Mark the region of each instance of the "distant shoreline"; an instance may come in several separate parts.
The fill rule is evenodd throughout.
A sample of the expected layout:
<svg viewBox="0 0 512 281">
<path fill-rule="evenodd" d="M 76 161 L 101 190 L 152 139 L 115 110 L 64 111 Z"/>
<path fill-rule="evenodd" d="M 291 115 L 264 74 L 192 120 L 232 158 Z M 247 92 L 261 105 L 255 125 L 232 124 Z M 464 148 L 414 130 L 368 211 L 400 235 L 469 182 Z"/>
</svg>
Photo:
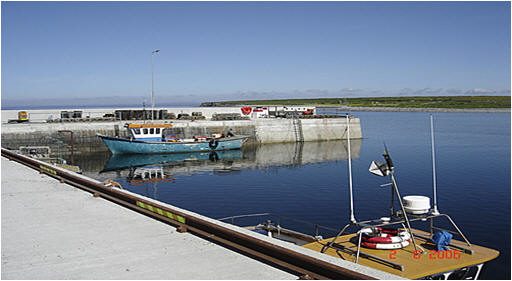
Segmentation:
<svg viewBox="0 0 512 281">
<path fill-rule="evenodd" d="M 400 96 L 396 97 L 381 97 L 319 98 L 285 99 L 263 100 L 244 100 L 236 101 L 204 102 L 200 106 L 257 106 L 314 106 L 318 108 L 330 108 L 347 111 L 363 111 L 386 112 L 445 112 L 496 113 L 510 113 L 511 104 L 510 96 Z"/>
<path fill-rule="evenodd" d="M 327 110 L 350 111 L 373 112 L 436 112 L 459 113 L 511 113 L 511 108 L 435 108 L 393 107 L 355 107 L 349 106 L 327 105 L 310 105 L 320 109 Z M 58 107 L 52 107 L 48 106 L 48 107 L 3 108 L 0 111 L 32 110 L 52 110 L 89 109 L 91 110 L 108 108 L 104 106 L 74 106 L 66 107 L 62 106 Z M 120 106 L 118 107 L 111 107 L 117 109 L 143 109 L 138 106 Z M 182 106 L 158 106 L 157 109 L 182 108 Z M 224 105 L 222 106 L 214 106 L 217 107 L 241 107 L 245 105 Z M 201 106 L 185 106 L 192 108 L 201 108 Z M 275 106 L 273 105 L 250 105 L 253 106 Z M 151 109 L 145 108 L 149 110 Z"/>
<path fill-rule="evenodd" d="M 381 112 L 440 112 L 463 113 L 463 112 L 470 113 L 510 113 L 512 109 L 508 108 L 417 108 L 409 107 L 411 108 L 389 107 L 361 107 L 339 106 L 324 106 L 320 105 L 315 108 L 330 109 L 334 110 L 351 111 L 358 111 Z"/>
<path fill-rule="evenodd" d="M 318 109 L 328 110 L 351 111 L 374 112 L 435 112 L 458 113 L 511 113 L 511 108 L 437 108 L 401 107 L 354 107 L 348 106 L 326 105 L 300 105 L 303 106 L 312 106 Z M 241 105 L 225 105 L 213 106 L 216 107 L 237 107 L 250 106 L 254 107 L 256 106 L 265 107 L 280 106 L 278 105 L 268 105 L 264 104 L 256 105 L 253 104 L 249 105 Z"/>
</svg>

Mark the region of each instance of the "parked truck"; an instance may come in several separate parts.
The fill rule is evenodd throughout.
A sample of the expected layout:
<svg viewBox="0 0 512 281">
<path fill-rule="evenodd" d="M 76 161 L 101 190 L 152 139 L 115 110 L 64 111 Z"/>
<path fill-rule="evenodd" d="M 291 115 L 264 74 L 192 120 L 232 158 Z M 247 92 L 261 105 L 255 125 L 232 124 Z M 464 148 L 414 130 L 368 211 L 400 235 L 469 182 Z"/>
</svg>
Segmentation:
<svg viewBox="0 0 512 281">
<path fill-rule="evenodd" d="M 8 123 L 20 123 L 27 122 L 29 121 L 27 112 L 25 111 L 19 111 L 18 114 L 18 118 L 16 119 L 12 119 L 8 120 Z"/>
</svg>

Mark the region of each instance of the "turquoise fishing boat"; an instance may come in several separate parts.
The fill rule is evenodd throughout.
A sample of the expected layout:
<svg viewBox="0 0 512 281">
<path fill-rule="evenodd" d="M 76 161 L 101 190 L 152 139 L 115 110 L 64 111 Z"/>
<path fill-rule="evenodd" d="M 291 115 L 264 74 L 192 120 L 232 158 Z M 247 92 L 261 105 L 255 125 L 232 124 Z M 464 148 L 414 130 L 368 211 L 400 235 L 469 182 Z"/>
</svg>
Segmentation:
<svg viewBox="0 0 512 281">
<path fill-rule="evenodd" d="M 170 124 L 154 125 L 150 125 L 128 124 L 127 127 L 130 137 L 126 138 L 113 137 L 97 134 L 103 141 L 112 154 L 142 154 L 165 153 L 182 153 L 195 152 L 218 151 L 240 149 L 245 141 L 247 140 L 248 136 L 236 136 L 229 134 L 229 137 L 222 134 L 215 134 L 211 137 L 200 136 L 189 139 L 181 139 L 171 135 L 164 135 L 164 129 L 172 127 Z"/>
</svg>

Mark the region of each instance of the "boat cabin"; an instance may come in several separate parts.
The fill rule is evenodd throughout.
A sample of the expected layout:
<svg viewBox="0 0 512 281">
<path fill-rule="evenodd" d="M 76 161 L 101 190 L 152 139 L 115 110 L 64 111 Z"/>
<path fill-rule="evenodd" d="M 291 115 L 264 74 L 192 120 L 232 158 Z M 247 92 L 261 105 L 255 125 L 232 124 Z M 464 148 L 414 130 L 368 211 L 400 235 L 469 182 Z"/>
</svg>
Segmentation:
<svg viewBox="0 0 512 281">
<path fill-rule="evenodd" d="M 162 137 L 164 129 L 172 127 L 172 125 L 168 124 L 155 125 L 137 124 L 128 124 L 127 127 L 131 137 L 136 140 L 149 141 L 162 141 Z"/>
</svg>

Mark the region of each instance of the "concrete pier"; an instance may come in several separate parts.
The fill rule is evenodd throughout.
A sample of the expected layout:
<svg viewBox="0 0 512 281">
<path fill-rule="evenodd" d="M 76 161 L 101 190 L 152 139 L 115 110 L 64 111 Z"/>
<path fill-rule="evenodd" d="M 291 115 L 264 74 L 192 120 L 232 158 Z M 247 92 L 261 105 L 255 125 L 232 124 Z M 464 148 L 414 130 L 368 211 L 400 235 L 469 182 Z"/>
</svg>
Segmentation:
<svg viewBox="0 0 512 281">
<path fill-rule="evenodd" d="M 180 120 L 162 120 L 157 123 L 172 123 L 173 127 L 171 130 L 184 137 L 201 136 L 232 130 L 233 134 L 250 136 L 250 142 L 261 143 L 280 143 L 289 142 L 339 140 L 347 138 L 346 132 L 347 122 L 345 117 L 339 118 L 311 119 L 293 119 L 267 118 L 248 120 L 221 121 L 199 120 L 194 121 Z M 53 152 L 58 150 L 58 139 L 68 140 L 62 136 L 69 137 L 69 134 L 60 135 L 58 131 L 73 131 L 74 145 L 87 150 L 83 152 L 103 151 L 107 149 L 98 137 L 96 137 L 96 133 L 112 136 L 118 135 L 127 136 L 125 125 L 128 121 L 112 121 L 109 122 L 36 123 L 2 124 L 2 146 L 11 149 L 16 149 L 20 146 L 51 146 Z M 362 138 L 360 119 L 350 117 L 351 138 L 355 139 Z M 143 121 L 132 121 L 131 123 L 143 124 Z M 69 141 L 65 141 L 65 145 L 70 145 Z"/>
<path fill-rule="evenodd" d="M 34 170 L 2 157 L 1 161 L 2 205 L 2 262 L 1 279 L 298 279 L 293 275 L 285 272 L 187 233 L 177 233 L 175 228 L 102 199 L 94 198 L 91 194 L 59 182 Z"/>
<path fill-rule="evenodd" d="M 397 276 L 304 248 L 297 245 L 256 233 L 252 231 L 124 190 L 103 186 L 99 181 L 2 149 L 2 155 L 38 168 L 42 174 L 6 160 L 2 159 L 2 241 L 2 279 L 106 279 L 128 279 L 123 271 L 132 272 L 129 279 L 268 279 L 290 278 L 291 275 L 275 277 L 272 272 L 268 278 L 265 267 L 252 268 L 253 264 L 241 264 L 238 258 L 229 256 L 228 252 L 214 252 L 214 245 L 206 241 L 177 234 L 170 228 L 149 221 L 133 212 L 127 212 L 122 206 L 142 211 L 151 217 L 168 221 L 202 237 L 209 237 L 214 241 L 218 241 L 277 263 L 298 273 L 316 276 L 344 277 L 388 279 L 402 279 Z M 46 175 L 56 178 L 98 193 L 100 197 L 94 197 L 74 189 L 71 185 L 55 184 Z M 109 198 L 121 205 L 115 205 L 99 198 Z M 91 270 L 95 272 L 100 271 L 99 275 L 86 275 Z M 259 271 L 266 272 L 256 276 Z"/>
</svg>

